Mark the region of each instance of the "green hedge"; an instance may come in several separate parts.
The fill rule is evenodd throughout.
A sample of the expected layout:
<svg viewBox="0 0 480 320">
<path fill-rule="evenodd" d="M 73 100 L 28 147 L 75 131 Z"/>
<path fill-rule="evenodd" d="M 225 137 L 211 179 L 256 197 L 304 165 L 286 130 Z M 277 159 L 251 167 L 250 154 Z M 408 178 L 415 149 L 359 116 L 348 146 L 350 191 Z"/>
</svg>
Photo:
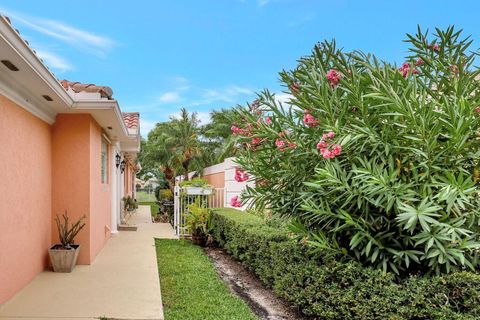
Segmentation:
<svg viewBox="0 0 480 320">
<path fill-rule="evenodd" d="M 317 319 L 388 319 L 395 320 L 406 319 L 410 320 L 437 319 L 480 319 L 480 275 L 469 272 L 461 272 L 448 275 L 429 277 L 410 277 L 398 283 L 391 274 L 362 266 L 356 262 L 340 262 L 333 259 L 328 259 L 320 254 L 311 255 L 306 247 L 289 239 L 287 230 L 281 227 L 274 228 L 265 223 L 261 218 L 233 209 L 218 209 L 213 212 L 212 223 L 212 231 L 214 239 L 233 256 L 242 262 L 279 296 L 295 305 L 305 315 Z"/>
</svg>

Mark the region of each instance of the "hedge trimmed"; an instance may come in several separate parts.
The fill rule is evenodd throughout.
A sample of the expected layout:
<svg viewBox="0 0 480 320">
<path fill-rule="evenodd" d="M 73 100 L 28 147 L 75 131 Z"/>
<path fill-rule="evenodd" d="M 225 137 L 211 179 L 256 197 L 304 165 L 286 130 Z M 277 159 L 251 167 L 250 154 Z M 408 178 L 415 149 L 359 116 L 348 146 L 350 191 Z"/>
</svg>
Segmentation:
<svg viewBox="0 0 480 320">
<path fill-rule="evenodd" d="M 230 254 L 242 262 L 279 296 L 296 306 L 305 315 L 314 319 L 386 319 L 395 320 L 460 319 L 480 319 L 480 274 L 468 272 L 460 272 L 447 275 L 428 277 L 410 277 L 400 282 L 396 281 L 392 275 L 375 269 L 364 267 L 354 261 L 342 262 L 327 258 L 321 254 L 311 254 L 306 247 L 290 239 L 287 230 L 282 227 L 275 228 L 270 226 L 259 217 L 233 209 L 217 209 L 213 211 L 212 224 L 212 231 L 214 239 Z"/>
</svg>

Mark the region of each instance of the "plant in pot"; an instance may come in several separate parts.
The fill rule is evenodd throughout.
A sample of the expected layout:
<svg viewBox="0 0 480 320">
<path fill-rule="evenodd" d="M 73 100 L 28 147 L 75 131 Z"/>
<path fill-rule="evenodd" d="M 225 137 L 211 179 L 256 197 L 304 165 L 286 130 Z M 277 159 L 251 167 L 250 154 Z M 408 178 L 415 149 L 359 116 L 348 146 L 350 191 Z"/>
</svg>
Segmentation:
<svg viewBox="0 0 480 320">
<path fill-rule="evenodd" d="M 69 217 L 67 211 L 62 216 L 64 221 L 60 221 L 58 214 L 55 219 L 59 236 L 60 244 L 53 245 L 49 250 L 50 259 L 54 272 L 58 272 L 67 273 L 72 272 L 77 260 L 80 249 L 80 245 L 74 244 L 74 240 L 78 233 L 82 230 L 85 225 L 84 220 L 85 216 L 80 217 L 76 222 L 69 225 Z"/>
<path fill-rule="evenodd" d="M 133 211 L 138 208 L 138 204 L 136 200 L 129 195 L 127 196 L 122 198 L 122 199 L 124 206 L 124 210 L 127 211 Z"/>
<path fill-rule="evenodd" d="M 193 178 L 195 179 L 180 182 L 179 186 L 182 187 L 187 195 L 209 195 L 213 193 L 213 187 L 209 184 L 207 180 L 199 178 Z"/>
<path fill-rule="evenodd" d="M 192 243 L 201 246 L 205 246 L 209 232 L 210 223 L 212 214 L 210 209 L 206 207 L 205 203 L 201 204 L 198 200 L 194 203 L 189 205 L 188 208 L 188 212 L 185 216 L 185 223 L 190 231 L 192 238 Z"/>
</svg>

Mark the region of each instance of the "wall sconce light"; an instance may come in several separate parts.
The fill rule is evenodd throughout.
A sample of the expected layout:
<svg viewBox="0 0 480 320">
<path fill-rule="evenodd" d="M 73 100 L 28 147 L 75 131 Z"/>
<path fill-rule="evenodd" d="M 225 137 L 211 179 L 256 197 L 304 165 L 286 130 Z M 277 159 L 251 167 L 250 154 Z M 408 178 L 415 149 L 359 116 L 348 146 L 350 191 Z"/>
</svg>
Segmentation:
<svg viewBox="0 0 480 320">
<path fill-rule="evenodd" d="M 120 169 L 122 174 L 124 173 L 126 164 L 125 160 L 122 160 L 120 165 Z"/>
<path fill-rule="evenodd" d="M 120 165 L 121 160 L 121 156 L 117 153 L 115 157 L 116 163 L 115 161 L 116 165 L 116 167 L 117 169 Z"/>
</svg>

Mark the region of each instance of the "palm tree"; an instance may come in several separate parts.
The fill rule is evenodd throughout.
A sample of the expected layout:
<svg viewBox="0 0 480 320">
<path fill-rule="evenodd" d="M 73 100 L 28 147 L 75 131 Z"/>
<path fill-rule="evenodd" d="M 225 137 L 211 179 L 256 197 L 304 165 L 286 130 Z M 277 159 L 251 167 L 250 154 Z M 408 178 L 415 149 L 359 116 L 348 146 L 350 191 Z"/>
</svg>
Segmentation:
<svg viewBox="0 0 480 320">
<path fill-rule="evenodd" d="M 165 142 L 167 146 L 171 146 L 170 150 L 173 154 L 172 156 L 180 163 L 184 173 L 184 180 L 189 180 L 188 174 L 192 160 L 201 155 L 202 154 L 201 145 L 199 138 L 199 121 L 196 113 L 194 112 L 189 114 L 185 108 L 181 108 L 181 115 L 177 118 L 172 118 L 166 132 L 167 137 Z"/>
<path fill-rule="evenodd" d="M 222 109 L 218 111 L 212 111 L 210 115 L 211 117 L 211 122 L 201 128 L 202 134 L 205 138 L 215 157 L 212 164 L 222 162 L 227 157 L 233 156 L 236 152 L 235 139 L 231 132 L 231 126 L 236 116 L 234 109 Z"/>
</svg>

